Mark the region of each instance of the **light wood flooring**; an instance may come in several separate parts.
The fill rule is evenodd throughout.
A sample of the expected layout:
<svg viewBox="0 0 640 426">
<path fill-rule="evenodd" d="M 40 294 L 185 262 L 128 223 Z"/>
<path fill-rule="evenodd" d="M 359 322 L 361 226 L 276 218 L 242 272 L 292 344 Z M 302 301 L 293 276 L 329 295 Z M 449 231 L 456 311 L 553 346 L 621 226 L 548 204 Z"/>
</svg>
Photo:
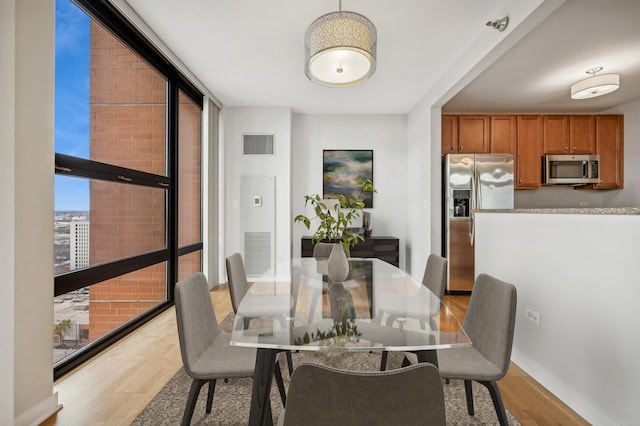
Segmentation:
<svg viewBox="0 0 640 426">
<path fill-rule="evenodd" d="M 178 370 L 182 365 L 178 341 L 174 309 L 170 309 L 87 363 L 58 380 L 54 386 L 54 391 L 59 393 L 59 402 L 65 406 L 41 425 L 47 426 L 58 425 L 64 426 L 79 425 L 129 425 Z M 505 406 L 524 426 L 535 425 L 589 425 L 583 419 L 512 363 L 506 376 L 499 383 Z M 211 295 L 219 322 L 232 310 L 227 285 L 221 285 L 212 290 Z M 445 302 L 458 318 L 463 318 L 468 305 L 469 296 L 445 296 Z"/>
</svg>

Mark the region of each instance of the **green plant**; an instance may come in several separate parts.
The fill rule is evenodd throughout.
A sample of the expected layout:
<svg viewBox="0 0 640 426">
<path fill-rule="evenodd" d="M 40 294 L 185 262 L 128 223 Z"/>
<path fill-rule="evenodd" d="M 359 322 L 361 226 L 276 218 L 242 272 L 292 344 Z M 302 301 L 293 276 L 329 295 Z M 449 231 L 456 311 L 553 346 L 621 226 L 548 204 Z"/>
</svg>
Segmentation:
<svg viewBox="0 0 640 426">
<path fill-rule="evenodd" d="M 59 337 L 59 341 L 62 342 L 63 340 L 64 335 L 72 328 L 72 324 L 70 319 L 64 319 L 54 326 L 54 335 L 56 335 Z"/>
<path fill-rule="evenodd" d="M 305 195 L 305 207 L 310 204 L 316 215 L 314 218 L 310 218 L 304 215 L 295 216 L 294 223 L 302 222 L 309 230 L 313 219 L 319 220 L 319 225 L 315 232 L 313 239 L 314 243 L 325 241 L 332 242 L 340 242 L 345 249 L 356 244 L 357 242 L 365 240 L 363 236 L 348 228 L 355 219 L 359 218 L 364 207 L 364 200 L 358 195 L 338 195 L 337 203 L 329 207 L 318 194 Z M 356 179 L 361 192 L 377 192 L 373 185 L 371 180 Z"/>
</svg>

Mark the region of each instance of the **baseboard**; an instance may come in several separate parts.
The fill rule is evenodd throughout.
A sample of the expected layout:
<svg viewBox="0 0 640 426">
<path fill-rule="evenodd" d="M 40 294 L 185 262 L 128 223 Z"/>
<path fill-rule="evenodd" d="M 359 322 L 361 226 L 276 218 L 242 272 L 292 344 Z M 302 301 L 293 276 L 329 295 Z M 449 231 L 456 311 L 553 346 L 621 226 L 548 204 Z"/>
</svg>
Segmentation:
<svg viewBox="0 0 640 426">
<path fill-rule="evenodd" d="M 515 364 L 521 369 L 588 422 L 593 425 L 606 426 L 619 426 L 621 423 L 606 413 L 599 407 L 595 405 L 581 394 L 564 382 L 559 380 L 552 374 L 537 363 L 513 348 L 511 360 Z"/>
<path fill-rule="evenodd" d="M 27 411 L 15 419 L 14 426 L 37 426 L 62 408 L 62 404 L 58 404 L 58 393 L 55 392 Z"/>
</svg>

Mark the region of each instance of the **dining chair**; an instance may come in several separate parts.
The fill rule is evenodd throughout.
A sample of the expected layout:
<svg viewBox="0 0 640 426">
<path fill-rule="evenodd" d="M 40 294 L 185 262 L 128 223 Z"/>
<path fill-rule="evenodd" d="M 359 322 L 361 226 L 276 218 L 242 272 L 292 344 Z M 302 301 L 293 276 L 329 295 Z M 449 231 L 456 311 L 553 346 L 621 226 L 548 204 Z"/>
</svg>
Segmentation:
<svg viewBox="0 0 640 426">
<path fill-rule="evenodd" d="M 428 312 L 424 312 L 421 304 L 412 307 L 410 303 L 406 307 L 409 311 L 396 312 L 394 307 L 402 305 L 404 308 L 406 301 L 404 295 L 392 294 L 386 294 L 378 299 L 377 306 L 380 315 L 387 314 L 387 326 L 391 326 L 396 319 L 401 315 L 408 318 L 417 318 L 423 327 L 428 319 L 431 330 L 437 330 L 437 324 L 433 318 L 439 313 L 440 300 L 443 300 L 447 281 L 447 259 L 435 254 L 429 254 L 422 281 L 422 284 L 430 290 L 439 299 L 432 302 L 433 308 Z M 382 354 L 380 370 L 384 371 L 386 367 L 388 353 L 385 350 Z"/>
<path fill-rule="evenodd" d="M 364 372 L 348 371 L 316 364 L 302 364 L 297 367 L 290 381 L 287 405 L 280 416 L 278 424 L 283 426 L 300 425 L 310 426 L 329 425 L 369 426 L 373 424 L 426 425 L 446 425 L 446 419 L 442 381 L 437 369 L 433 364 L 422 363 L 404 368 L 381 372 Z"/>
<path fill-rule="evenodd" d="M 456 379 L 464 381 L 468 414 L 474 415 L 472 388 L 472 380 L 488 387 L 500 425 L 508 425 L 506 413 L 497 382 L 506 375 L 510 363 L 516 316 L 517 292 L 514 285 L 500 280 L 487 274 L 479 274 L 475 281 L 464 322 L 462 326 L 472 342 L 472 346 L 459 347 L 437 350 L 437 355 L 440 373 L 444 379 Z M 418 362 L 414 354 L 406 353 L 406 357 L 412 363 Z"/>
<path fill-rule="evenodd" d="M 246 328 L 251 320 L 264 317 L 269 317 L 277 319 L 280 323 L 282 328 L 285 329 L 289 327 L 288 319 L 282 316 L 280 307 L 287 304 L 289 305 L 289 309 L 293 309 L 293 300 L 289 294 L 264 295 L 253 295 L 243 304 L 242 317 Z M 243 259 L 240 253 L 234 253 L 226 258 L 226 267 L 228 279 L 228 283 L 232 305 L 235 314 L 237 315 L 240 303 L 245 299 L 249 290 L 249 286 L 244 265 Z M 290 351 L 285 351 L 289 374 L 291 376 L 293 369 L 293 363 Z M 278 307 L 271 309 L 274 304 Z"/>
<path fill-rule="evenodd" d="M 185 371 L 193 379 L 186 404 L 182 422 L 183 426 L 189 425 L 191 421 L 199 393 L 203 385 L 209 383 L 206 408 L 207 415 L 211 412 L 216 380 L 253 377 L 255 369 L 256 349 L 229 345 L 231 334 L 223 332 L 219 327 L 210 295 L 206 278 L 203 273 L 199 272 L 177 283 L 174 294 L 178 333 L 182 358 Z M 284 385 L 278 362 L 275 363 L 274 375 L 284 406 L 285 394 Z"/>
</svg>

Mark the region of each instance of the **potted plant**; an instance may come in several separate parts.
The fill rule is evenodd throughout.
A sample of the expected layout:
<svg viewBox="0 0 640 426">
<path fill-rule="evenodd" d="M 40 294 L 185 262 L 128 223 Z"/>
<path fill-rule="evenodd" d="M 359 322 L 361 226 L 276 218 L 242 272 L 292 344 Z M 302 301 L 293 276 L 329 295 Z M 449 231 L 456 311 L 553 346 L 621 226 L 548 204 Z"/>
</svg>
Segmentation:
<svg viewBox="0 0 640 426">
<path fill-rule="evenodd" d="M 310 230 L 312 220 L 318 219 L 318 225 L 312 240 L 316 244 L 325 243 L 340 244 L 342 250 L 332 250 L 328 262 L 328 274 L 331 280 L 335 282 L 343 281 L 348 274 L 348 264 L 345 252 L 352 246 L 364 240 L 363 236 L 349 228 L 353 221 L 360 217 L 364 206 L 364 200 L 358 195 L 338 195 L 337 202 L 330 204 L 326 203 L 319 194 L 305 195 L 305 207 L 310 204 L 316 216 L 312 218 L 300 214 L 294 218 L 294 223 L 302 222 Z M 370 180 L 357 179 L 357 184 L 361 192 L 377 192 Z"/>
<path fill-rule="evenodd" d="M 364 200 L 357 195 L 345 195 L 339 194 L 335 204 L 328 204 L 321 198 L 319 194 L 305 195 L 305 207 L 310 204 L 316 215 L 313 219 L 302 214 L 295 217 L 294 223 L 302 222 L 309 230 L 312 220 L 317 219 L 319 223 L 312 240 L 315 243 L 323 242 L 340 243 L 345 250 L 359 242 L 364 240 L 364 237 L 353 230 L 349 228 L 353 221 L 360 217 L 364 206 Z M 365 180 L 361 179 L 357 179 L 357 184 L 362 192 L 377 192 L 370 179 Z"/>
</svg>

